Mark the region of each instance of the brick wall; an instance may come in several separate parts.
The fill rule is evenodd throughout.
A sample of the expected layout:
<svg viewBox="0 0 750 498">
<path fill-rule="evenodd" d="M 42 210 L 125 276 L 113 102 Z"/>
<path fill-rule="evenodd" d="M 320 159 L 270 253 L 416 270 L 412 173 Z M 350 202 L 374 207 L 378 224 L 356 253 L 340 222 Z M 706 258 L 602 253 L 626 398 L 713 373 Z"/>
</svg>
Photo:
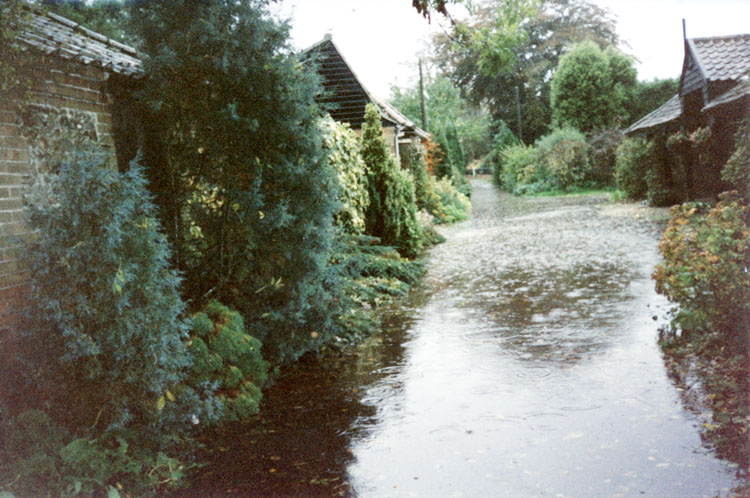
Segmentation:
<svg viewBox="0 0 750 498">
<path fill-rule="evenodd" d="M 17 112 L 19 101 L 9 93 L 0 92 L 0 330 L 10 323 L 14 307 L 24 295 L 28 274 L 23 262 L 24 242 L 31 235 L 24 223 L 23 200 L 24 186 L 29 184 L 37 167 L 30 160 L 30 149 L 34 144 L 25 138 L 21 117 Z M 37 66 L 29 76 L 30 90 L 26 95 L 25 102 L 37 106 L 86 113 L 94 124 L 98 139 L 113 149 L 111 105 L 111 99 L 105 91 L 107 75 L 101 68 L 55 58 L 48 57 L 44 65 Z"/>
</svg>

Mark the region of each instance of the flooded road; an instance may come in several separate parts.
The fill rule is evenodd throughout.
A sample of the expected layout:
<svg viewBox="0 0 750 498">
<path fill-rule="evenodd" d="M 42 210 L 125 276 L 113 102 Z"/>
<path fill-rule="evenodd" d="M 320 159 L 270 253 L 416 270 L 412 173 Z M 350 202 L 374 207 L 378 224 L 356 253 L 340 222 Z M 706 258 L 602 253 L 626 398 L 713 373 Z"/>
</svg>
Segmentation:
<svg viewBox="0 0 750 498">
<path fill-rule="evenodd" d="M 383 334 L 340 356 L 306 361 L 265 394 L 263 410 L 256 424 L 234 424 L 215 436 L 204 457 L 213 463 L 202 469 L 187 496 L 359 496 L 363 497 L 642 496 L 724 496 L 735 483 L 732 470 L 700 443 L 698 418 L 683 407 L 678 388 L 669 379 L 655 339 L 668 303 L 654 292 L 650 274 L 658 259 L 657 242 L 664 225 L 618 212 L 601 196 L 525 199 L 500 194 L 487 180 L 474 182 L 472 220 L 442 230 L 449 241 L 431 250 L 428 274 L 408 301 L 390 311 Z"/>
</svg>

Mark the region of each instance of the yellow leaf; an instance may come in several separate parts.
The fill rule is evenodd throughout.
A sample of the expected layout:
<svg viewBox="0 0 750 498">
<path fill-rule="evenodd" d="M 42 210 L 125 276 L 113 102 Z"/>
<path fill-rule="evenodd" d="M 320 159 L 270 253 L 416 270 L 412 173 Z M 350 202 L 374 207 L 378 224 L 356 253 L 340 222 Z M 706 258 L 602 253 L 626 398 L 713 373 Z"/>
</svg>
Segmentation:
<svg viewBox="0 0 750 498">
<path fill-rule="evenodd" d="M 175 400 L 175 398 L 173 394 L 168 390 L 166 391 L 166 395 L 169 400 L 170 401 L 174 402 Z"/>
<path fill-rule="evenodd" d="M 157 411 L 160 411 L 165 407 L 166 403 L 165 397 L 162 395 L 157 401 L 156 405 Z"/>
</svg>

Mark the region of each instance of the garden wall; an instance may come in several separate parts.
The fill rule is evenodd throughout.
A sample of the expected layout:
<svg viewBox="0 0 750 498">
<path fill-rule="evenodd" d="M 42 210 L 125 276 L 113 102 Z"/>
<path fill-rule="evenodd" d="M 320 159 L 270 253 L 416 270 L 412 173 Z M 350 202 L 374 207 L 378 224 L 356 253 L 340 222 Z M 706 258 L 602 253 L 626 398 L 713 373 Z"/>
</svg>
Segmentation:
<svg viewBox="0 0 750 498">
<path fill-rule="evenodd" d="M 28 277 L 23 261 L 24 245 L 31 235 L 24 223 L 23 192 L 41 166 L 35 159 L 35 149 L 51 147 L 48 141 L 54 137 L 33 138 L 29 131 L 29 113 L 33 114 L 32 118 L 61 134 L 60 122 L 95 135 L 96 139 L 113 151 L 111 96 L 106 92 L 108 74 L 103 68 L 47 55 L 43 64 L 39 64 L 26 75 L 28 90 L 24 98 L 20 99 L 9 92 L 0 92 L 0 330 L 11 325 L 13 313 L 23 296 Z"/>
</svg>

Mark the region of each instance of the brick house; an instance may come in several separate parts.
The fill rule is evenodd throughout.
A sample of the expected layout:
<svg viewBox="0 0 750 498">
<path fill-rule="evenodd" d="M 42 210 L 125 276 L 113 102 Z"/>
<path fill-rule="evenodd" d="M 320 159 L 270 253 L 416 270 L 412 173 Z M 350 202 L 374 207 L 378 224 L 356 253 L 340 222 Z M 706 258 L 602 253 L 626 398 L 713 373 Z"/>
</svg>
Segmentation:
<svg viewBox="0 0 750 498">
<path fill-rule="evenodd" d="M 306 60 L 315 60 L 318 65 L 318 71 L 324 91 L 316 101 L 330 114 L 333 119 L 339 122 L 348 123 L 357 134 L 361 134 L 361 128 L 364 121 L 365 108 L 368 103 L 374 104 L 380 113 L 384 132 L 392 153 L 399 159 L 403 148 L 415 143 L 420 143 L 431 138 L 430 134 L 420 128 L 391 105 L 375 96 L 367 89 L 345 59 L 339 49 L 333 41 L 331 35 L 327 34 L 322 40 L 303 51 L 302 58 Z"/>
<path fill-rule="evenodd" d="M 656 144 L 660 162 L 667 172 L 671 187 L 685 200 L 719 193 L 725 187 L 720 178 L 721 169 L 734 150 L 734 136 L 741 121 L 750 118 L 750 34 L 684 39 L 684 58 L 678 93 L 660 107 L 633 124 L 625 131 L 626 135 L 647 137 Z M 711 135 L 708 145 L 710 156 L 709 166 L 699 167 L 694 157 L 690 157 L 686 164 L 680 165 L 666 148 L 667 137 L 679 131 L 690 133 L 701 127 L 710 127 Z"/>
<path fill-rule="evenodd" d="M 116 123 L 125 119 L 125 99 L 119 96 L 141 75 L 141 65 L 133 49 L 84 28 L 69 20 L 51 13 L 29 10 L 22 21 L 17 42 L 22 54 L 26 91 L 0 91 L 0 331 L 11 324 L 13 306 L 23 295 L 28 276 L 22 260 L 24 245 L 30 234 L 24 223 L 23 190 L 41 166 L 36 160 L 36 151 L 43 147 L 53 147 L 54 135 L 61 131 L 60 127 L 71 126 L 102 144 L 111 151 L 112 164 L 125 162 L 127 158 L 118 156 L 133 150 L 133 144 L 126 144 L 127 136 L 113 133 Z M 30 121 L 47 125 L 43 133 L 34 134 Z"/>
</svg>

